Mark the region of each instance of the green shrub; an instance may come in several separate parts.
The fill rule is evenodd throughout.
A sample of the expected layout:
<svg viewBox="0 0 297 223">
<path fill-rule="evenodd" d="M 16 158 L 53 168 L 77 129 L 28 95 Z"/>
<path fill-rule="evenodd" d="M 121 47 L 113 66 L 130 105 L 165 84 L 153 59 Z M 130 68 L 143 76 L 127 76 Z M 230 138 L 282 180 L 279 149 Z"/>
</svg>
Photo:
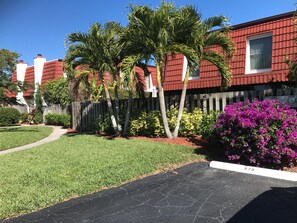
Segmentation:
<svg viewBox="0 0 297 223">
<path fill-rule="evenodd" d="M 222 113 L 218 111 L 211 111 L 209 114 L 205 113 L 202 116 L 201 125 L 199 130 L 199 134 L 210 143 L 212 144 L 216 143 L 215 129 L 214 126 L 216 123 L 218 119 L 218 116 Z"/>
<path fill-rule="evenodd" d="M 99 117 L 97 122 L 98 124 L 97 129 L 94 129 L 100 132 L 103 132 L 107 134 L 113 134 L 115 133 L 113 128 L 112 127 L 111 119 L 109 115 L 109 114 L 104 117 Z"/>
<path fill-rule="evenodd" d="M 201 109 L 197 108 L 195 108 L 193 112 L 189 112 L 188 113 L 186 109 L 183 110 L 181 122 L 180 121 L 179 135 L 184 137 L 197 134 L 199 131 L 201 123 L 202 117 L 202 113 Z M 168 121 L 170 130 L 173 131 L 176 125 L 178 110 L 176 109 L 171 109 L 171 110 L 167 112 Z"/>
<path fill-rule="evenodd" d="M 130 131 L 131 135 L 139 135 L 152 137 L 159 136 L 164 136 L 164 130 L 161 115 L 159 111 L 152 111 L 147 113 L 143 112 L 139 117 L 131 121 L 131 126 Z M 184 109 L 181 120 L 180 125 L 179 132 L 179 136 L 188 136 L 193 135 L 198 133 L 201 123 L 202 118 L 202 114 L 201 110 L 197 108 L 192 113 L 188 112 Z M 168 122 L 170 130 L 173 131 L 175 127 L 177 118 L 178 111 L 177 109 L 173 109 L 167 112 Z"/>
<path fill-rule="evenodd" d="M 38 124 L 42 124 L 43 122 L 43 114 L 41 113 L 35 113 L 35 118 L 34 116 L 35 120 L 35 123 Z"/>
<path fill-rule="evenodd" d="M 56 78 L 58 79 L 47 81 L 42 87 L 43 91 L 43 95 L 44 99 L 47 104 L 58 104 L 62 106 L 64 108 L 68 106 L 71 102 L 71 100 L 69 95 L 68 80 L 63 77 Z"/>
<path fill-rule="evenodd" d="M 68 114 L 60 114 L 53 113 L 45 115 L 45 121 L 46 125 L 56 125 L 63 126 L 65 128 L 70 127 L 71 121 L 71 116 Z"/>
<path fill-rule="evenodd" d="M 0 126 L 5 126 L 14 125 L 18 123 L 20 119 L 20 113 L 17 109 L 13 108 L 0 108 Z"/>
<path fill-rule="evenodd" d="M 28 123 L 28 115 L 30 115 L 26 112 L 24 112 L 20 114 L 20 120 L 22 124 L 27 123 Z"/>
<path fill-rule="evenodd" d="M 134 136 L 138 136 L 138 135 L 151 137 L 158 136 L 163 136 L 164 134 L 164 129 L 162 124 L 161 115 L 159 111 L 152 111 L 148 113 L 142 112 L 139 117 L 134 120 L 131 121 L 130 134 Z"/>
</svg>

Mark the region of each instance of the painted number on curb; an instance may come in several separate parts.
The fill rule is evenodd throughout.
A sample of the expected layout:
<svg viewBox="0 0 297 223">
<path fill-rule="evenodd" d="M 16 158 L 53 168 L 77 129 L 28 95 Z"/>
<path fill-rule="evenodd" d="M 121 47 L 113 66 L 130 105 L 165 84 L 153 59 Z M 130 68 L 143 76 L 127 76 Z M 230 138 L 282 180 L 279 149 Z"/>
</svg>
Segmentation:
<svg viewBox="0 0 297 223">
<path fill-rule="evenodd" d="M 251 167 L 244 167 L 245 172 L 246 171 L 253 172 L 255 169 Z"/>
</svg>

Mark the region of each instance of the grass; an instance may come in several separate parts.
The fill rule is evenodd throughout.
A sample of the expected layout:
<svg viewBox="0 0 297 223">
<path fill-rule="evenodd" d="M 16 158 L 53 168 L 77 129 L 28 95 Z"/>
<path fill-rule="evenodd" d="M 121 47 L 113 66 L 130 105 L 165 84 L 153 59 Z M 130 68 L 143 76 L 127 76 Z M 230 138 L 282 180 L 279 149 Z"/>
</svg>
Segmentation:
<svg viewBox="0 0 297 223">
<path fill-rule="evenodd" d="M 6 150 L 12 148 L 24 145 L 35 142 L 41 139 L 46 137 L 52 133 L 53 129 L 53 128 L 49 127 L 39 126 L 29 126 L 27 127 L 14 127 L 0 128 L 0 151 Z"/>
<path fill-rule="evenodd" d="M 58 140 L 32 149 L 6 155 L 0 157 L 1 166 L 0 171 L 0 219 L 14 216 L 30 212 L 68 199 L 97 191 L 104 188 L 119 185 L 123 183 L 173 166 L 179 164 L 195 160 L 204 159 L 204 156 L 199 156 L 195 154 L 195 149 L 183 146 L 152 142 L 146 140 L 118 138 L 111 140 L 92 135 L 78 135 L 74 136 L 64 136 Z"/>
</svg>

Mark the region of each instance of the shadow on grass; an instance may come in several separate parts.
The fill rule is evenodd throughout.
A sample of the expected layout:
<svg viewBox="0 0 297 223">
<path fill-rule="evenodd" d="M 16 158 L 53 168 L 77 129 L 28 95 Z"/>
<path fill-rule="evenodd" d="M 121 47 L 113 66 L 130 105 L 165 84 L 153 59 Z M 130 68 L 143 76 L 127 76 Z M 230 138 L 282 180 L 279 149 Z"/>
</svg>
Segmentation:
<svg viewBox="0 0 297 223">
<path fill-rule="evenodd" d="M 197 155 L 201 155 L 205 156 L 206 160 L 209 161 L 215 160 L 218 161 L 227 161 L 227 160 L 224 156 L 223 152 L 220 149 L 209 143 L 207 141 L 200 138 L 194 137 L 190 137 L 188 138 L 189 142 L 190 142 L 197 146 L 198 147 L 194 150 Z"/>
<path fill-rule="evenodd" d="M 39 132 L 39 130 L 35 128 L 36 129 L 27 129 L 29 128 L 24 129 L 21 127 L 10 127 L 8 128 L 2 128 L 0 129 L 0 133 L 3 132 Z"/>
</svg>

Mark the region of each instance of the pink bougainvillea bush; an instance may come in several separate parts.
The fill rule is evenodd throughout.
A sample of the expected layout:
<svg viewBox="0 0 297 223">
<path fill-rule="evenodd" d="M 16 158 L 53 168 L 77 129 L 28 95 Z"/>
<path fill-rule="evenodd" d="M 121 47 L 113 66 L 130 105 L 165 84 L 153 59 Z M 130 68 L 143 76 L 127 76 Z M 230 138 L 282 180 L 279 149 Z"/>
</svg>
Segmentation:
<svg viewBox="0 0 297 223">
<path fill-rule="evenodd" d="M 218 121 L 215 126 L 217 135 L 220 140 L 220 146 L 229 160 L 239 163 L 264 167 L 281 168 L 287 166 L 293 166 L 297 164 L 297 122 L 296 111 L 286 106 L 282 106 L 278 101 L 272 100 L 268 100 L 260 101 L 256 100 L 252 102 L 242 102 L 227 106 L 224 113 L 219 116 Z"/>
</svg>

